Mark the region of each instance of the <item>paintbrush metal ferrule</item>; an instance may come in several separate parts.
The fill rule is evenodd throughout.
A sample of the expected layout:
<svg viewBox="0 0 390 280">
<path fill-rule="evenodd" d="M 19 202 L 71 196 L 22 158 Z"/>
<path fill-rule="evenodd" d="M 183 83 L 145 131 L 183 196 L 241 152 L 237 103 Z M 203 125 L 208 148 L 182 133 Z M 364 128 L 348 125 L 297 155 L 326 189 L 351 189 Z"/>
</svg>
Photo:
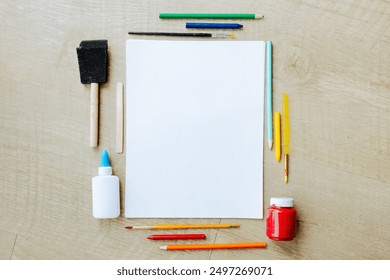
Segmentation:
<svg viewBox="0 0 390 280">
<path fill-rule="evenodd" d="M 210 37 L 217 38 L 229 38 L 234 39 L 235 37 L 235 35 L 234 34 L 230 34 L 216 33 L 210 33 L 213 35 Z"/>
<path fill-rule="evenodd" d="M 288 183 L 288 175 L 289 171 L 288 168 L 289 162 L 289 158 L 288 154 L 285 154 L 284 161 L 284 173 L 285 183 Z"/>
<path fill-rule="evenodd" d="M 154 227 L 152 226 L 127 226 L 124 228 L 129 229 L 154 229 Z"/>
</svg>

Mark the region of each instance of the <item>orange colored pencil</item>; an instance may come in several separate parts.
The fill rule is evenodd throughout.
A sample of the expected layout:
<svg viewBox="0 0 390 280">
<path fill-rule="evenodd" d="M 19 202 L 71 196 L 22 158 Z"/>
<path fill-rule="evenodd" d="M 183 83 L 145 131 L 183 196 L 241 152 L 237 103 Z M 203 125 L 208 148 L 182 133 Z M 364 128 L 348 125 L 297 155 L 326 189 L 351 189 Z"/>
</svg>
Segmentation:
<svg viewBox="0 0 390 280">
<path fill-rule="evenodd" d="M 240 243 L 218 244 L 201 244 L 183 245 L 177 244 L 179 245 L 170 245 L 160 246 L 159 248 L 163 250 L 201 250 L 222 249 L 236 249 L 257 248 L 264 248 L 268 245 L 264 242 L 251 242 L 247 243 Z"/>
</svg>

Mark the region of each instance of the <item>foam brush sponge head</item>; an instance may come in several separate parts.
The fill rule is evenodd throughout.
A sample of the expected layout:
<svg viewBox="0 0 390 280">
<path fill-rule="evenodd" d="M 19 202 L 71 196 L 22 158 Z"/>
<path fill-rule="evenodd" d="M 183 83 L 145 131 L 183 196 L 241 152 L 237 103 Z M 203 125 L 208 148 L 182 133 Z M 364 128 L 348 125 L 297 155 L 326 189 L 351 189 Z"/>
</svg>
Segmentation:
<svg viewBox="0 0 390 280">
<path fill-rule="evenodd" d="M 108 49 L 108 40 L 89 40 L 87 41 L 82 41 L 77 49 L 77 54 L 79 66 L 80 74 L 80 79 L 82 84 L 99 83 L 105 83 L 107 79 Z"/>
</svg>

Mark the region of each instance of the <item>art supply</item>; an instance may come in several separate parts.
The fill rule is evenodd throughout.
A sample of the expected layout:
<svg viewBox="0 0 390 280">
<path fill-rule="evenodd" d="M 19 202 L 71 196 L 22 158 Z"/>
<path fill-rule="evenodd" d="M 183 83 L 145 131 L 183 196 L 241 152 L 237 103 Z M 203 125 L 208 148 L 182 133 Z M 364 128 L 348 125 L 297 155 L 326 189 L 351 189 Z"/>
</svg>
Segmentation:
<svg viewBox="0 0 390 280">
<path fill-rule="evenodd" d="M 168 245 L 159 247 L 160 249 L 165 250 L 202 250 L 223 249 L 238 249 L 259 248 L 266 248 L 267 244 L 264 242 L 251 242 L 247 243 L 240 243 L 218 244 L 199 244 L 179 245 L 181 244 L 175 245 Z"/>
<path fill-rule="evenodd" d="M 79 66 L 81 83 L 84 84 L 90 84 L 91 88 L 90 115 L 90 147 L 97 147 L 98 143 L 99 98 L 99 84 L 105 83 L 107 79 L 108 49 L 108 40 L 90 40 L 88 41 L 82 41 L 77 49 L 77 53 Z"/>
<path fill-rule="evenodd" d="M 217 41 L 177 40 L 150 40 L 128 39 L 126 47 L 126 143 L 126 182 L 125 217 L 130 218 L 244 218 L 263 219 L 263 166 L 265 54 L 265 41 L 243 41 L 221 40 Z"/>
<path fill-rule="evenodd" d="M 232 34 L 228 34 L 212 33 L 183 33 L 165 32 L 128 32 L 128 34 L 133 35 L 137 35 L 156 36 L 164 36 L 183 37 L 199 37 L 218 38 L 229 38 L 234 39 L 236 35 Z"/>
<path fill-rule="evenodd" d="M 162 19 L 185 19 L 189 18 L 194 19 L 261 19 L 265 17 L 263 15 L 253 14 L 232 14 L 212 13 L 160 13 L 159 17 Z"/>
<path fill-rule="evenodd" d="M 267 88 L 267 109 L 268 139 L 269 149 L 272 150 L 273 142 L 273 135 L 272 131 L 273 127 L 272 112 L 273 112 L 272 91 L 272 41 L 267 41 L 266 50 L 266 74 L 267 80 L 266 84 Z"/>
<path fill-rule="evenodd" d="M 119 181 L 119 177 L 112 175 L 112 167 L 111 167 L 108 154 L 106 150 L 103 150 L 101 157 L 101 162 L 100 166 L 98 170 L 98 176 L 93 177 L 92 182 L 92 191 L 93 217 L 100 219 L 104 219 L 117 218 L 120 213 L 120 202 Z"/>
<path fill-rule="evenodd" d="M 270 206 L 267 210 L 266 229 L 266 233 L 268 237 L 272 240 L 281 241 L 286 241 L 293 240 L 296 236 L 296 211 L 294 208 L 294 202 L 292 198 L 284 197 L 271 197 L 270 202 Z"/>
<path fill-rule="evenodd" d="M 193 22 L 190 22 L 186 23 L 186 28 L 190 28 L 207 29 L 239 29 L 243 28 L 243 25 L 242 24 L 232 23 L 205 23 Z"/>
<path fill-rule="evenodd" d="M 197 239 L 205 239 L 207 235 L 203 234 L 160 234 L 158 235 L 151 235 L 147 237 L 148 239 L 153 240 L 178 240 Z"/>
<path fill-rule="evenodd" d="M 163 225 L 143 226 L 127 226 L 124 228 L 129 229 L 144 229 L 161 230 L 165 230 L 186 229 L 202 229 L 223 228 L 238 228 L 241 226 L 238 224 L 161 224 Z"/>
<path fill-rule="evenodd" d="M 123 132 L 124 126 L 123 128 L 124 120 L 124 99 L 123 84 L 119 82 L 117 85 L 116 94 L 116 101 L 117 99 L 116 106 L 116 152 L 118 153 L 122 153 L 123 151 Z"/>
<path fill-rule="evenodd" d="M 289 165 L 289 158 L 290 138 L 290 127 L 289 120 L 288 95 L 285 93 L 283 93 L 282 98 L 282 105 L 283 109 L 282 114 L 283 119 L 282 123 L 283 131 L 283 142 L 284 162 L 285 183 L 288 183 Z"/>
<path fill-rule="evenodd" d="M 275 157 L 278 162 L 281 160 L 281 116 L 279 112 L 275 112 L 274 115 L 274 123 L 275 147 Z"/>
</svg>

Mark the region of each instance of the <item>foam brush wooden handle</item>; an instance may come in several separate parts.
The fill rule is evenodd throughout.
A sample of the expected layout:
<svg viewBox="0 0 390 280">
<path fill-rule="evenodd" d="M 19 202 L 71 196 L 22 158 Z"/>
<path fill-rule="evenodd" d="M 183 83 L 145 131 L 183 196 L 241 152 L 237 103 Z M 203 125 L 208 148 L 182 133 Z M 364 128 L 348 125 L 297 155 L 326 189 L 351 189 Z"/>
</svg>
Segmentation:
<svg viewBox="0 0 390 280">
<path fill-rule="evenodd" d="M 90 114 L 90 147 L 97 147 L 98 145 L 98 125 L 99 105 L 99 84 L 97 83 L 91 83 L 91 93 Z"/>
</svg>

